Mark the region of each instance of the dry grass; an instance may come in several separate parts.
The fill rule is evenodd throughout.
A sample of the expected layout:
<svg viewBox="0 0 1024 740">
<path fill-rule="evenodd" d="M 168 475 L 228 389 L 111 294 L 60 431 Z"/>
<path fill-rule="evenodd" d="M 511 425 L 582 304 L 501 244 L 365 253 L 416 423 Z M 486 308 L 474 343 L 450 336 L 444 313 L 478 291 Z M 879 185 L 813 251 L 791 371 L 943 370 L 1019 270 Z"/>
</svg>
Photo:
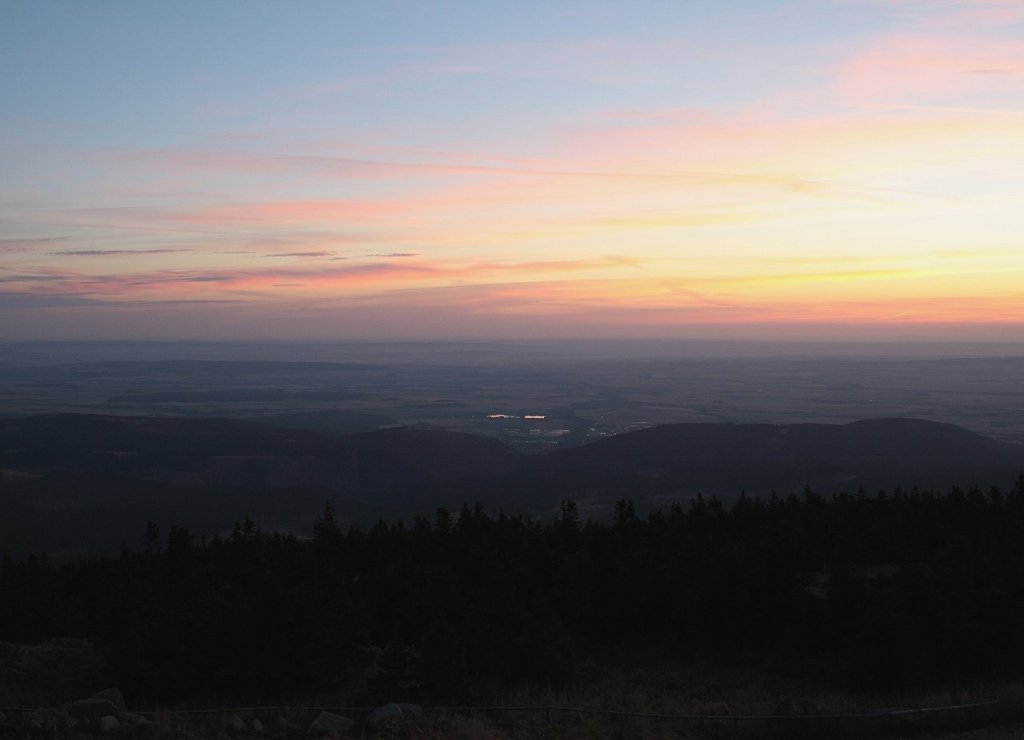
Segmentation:
<svg viewBox="0 0 1024 740">
<path fill-rule="evenodd" d="M 855 693 L 835 688 L 836 665 L 799 656 L 765 653 L 708 656 L 690 652 L 626 651 L 598 656 L 582 667 L 571 686 L 555 689 L 543 686 L 525 686 L 475 699 L 474 705 L 571 708 L 578 711 L 549 710 L 487 711 L 427 709 L 423 719 L 380 734 L 358 725 L 354 737 L 404 737 L 428 740 L 545 740 L 564 739 L 697 740 L 910 736 L 1017 721 L 1024 717 L 1024 702 L 959 713 L 924 715 L 879 720 L 698 720 L 624 715 L 772 715 L 784 697 L 800 697 L 823 714 L 856 714 L 889 709 L 943 706 L 1024 697 L 1024 683 L 941 685 L 924 690 L 885 694 Z M 51 706 L 87 696 L 105 686 L 102 654 L 91 646 L 52 645 L 29 646 L 0 643 L 0 706 Z M 147 739 L 194 738 L 201 740 L 238 740 L 245 737 L 301 738 L 318 711 L 294 706 L 276 710 L 203 714 L 182 714 L 166 710 L 151 713 L 152 726 L 123 729 L 111 737 Z M 0 738 L 27 737 L 27 715 L 8 713 L 6 726 L 0 727 Z M 310 697 L 310 706 L 336 707 L 353 705 L 345 691 Z M 229 714 L 238 714 L 247 729 L 231 728 Z M 264 733 L 249 732 L 255 718 L 263 723 Z M 592 713 L 585 710 L 620 711 L 623 715 Z M 351 712 L 352 719 L 363 720 L 363 713 Z"/>
<path fill-rule="evenodd" d="M 66 645 L 56 644 L 24 645 L 0 642 L 0 706 L 39 706 L 69 701 L 68 697 L 79 698 L 90 695 L 104 686 L 96 684 L 102 682 L 105 661 L 100 651 L 85 641 Z"/>
</svg>

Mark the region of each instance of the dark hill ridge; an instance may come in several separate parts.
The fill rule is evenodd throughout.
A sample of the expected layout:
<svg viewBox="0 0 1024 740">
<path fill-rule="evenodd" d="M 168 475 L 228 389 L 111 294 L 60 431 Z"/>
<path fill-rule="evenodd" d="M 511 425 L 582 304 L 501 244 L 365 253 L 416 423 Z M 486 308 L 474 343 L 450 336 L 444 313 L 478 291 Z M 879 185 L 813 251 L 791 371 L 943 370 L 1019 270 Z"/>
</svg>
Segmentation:
<svg viewBox="0 0 1024 740">
<path fill-rule="evenodd" d="M 290 460 L 330 462 L 336 469 L 351 468 L 361 475 L 368 471 L 382 482 L 489 477 L 521 473 L 540 474 L 572 472 L 624 475 L 660 476 L 704 467 L 758 465 L 827 467 L 844 470 L 877 467 L 890 470 L 956 473 L 1024 466 L 1024 447 L 994 440 L 953 425 L 913 419 L 873 419 L 844 424 L 670 424 L 622 434 L 578 447 L 529 458 L 507 449 L 494 439 L 436 429 L 394 427 L 350 434 L 332 434 L 245 420 L 69 414 L 57 414 L 0 421 L 0 466 L 43 473 L 50 469 L 87 469 L 97 465 L 108 471 L 117 459 L 137 473 L 147 468 L 156 476 L 164 469 L 179 472 L 210 460 L 239 459 Z"/>
<path fill-rule="evenodd" d="M 421 510 L 430 514 L 440 504 L 459 505 L 433 496 L 421 506 L 414 502 L 418 490 L 482 476 L 512 473 L 520 458 L 495 440 L 440 430 L 396 428 L 339 436 L 237 420 L 108 416 L 61 414 L 0 421 L 0 551 L 46 550 L 66 555 L 115 550 L 124 542 L 137 544 L 147 521 L 184 526 L 203 536 L 231 530 L 233 524 L 247 515 L 267 528 L 309 534 L 315 516 L 328 500 L 334 505 L 341 523 L 372 523 L 381 517 L 396 518 Z"/>
<path fill-rule="evenodd" d="M 713 470 L 727 487 L 730 472 L 742 476 L 744 470 L 831 470 L 839 480 L 874 472 L 872 478 L 892 473 L 953 476 L 993 471 L 1012 471 L 1024 467 L 1024 447 L 994 440 L 950 424 L 911 419 L 873 419 L 844 424 L 670 424 L 614 436 L 576 448 L 560 450 L 538 457 L 525 457 L 506 448 L 493 439 L 435 429 L 392 427 L 369 432 L 331 435 L 307 429 L 291 429 L 249 420 L 59 414 L 0 421 L 0 467 L 29 472 L 99 469 L 168 480 L 188 479 L 261 485 L 253 471 L 243 475 L 240 470 L 257 466 L 267 477 L 264 486 L 318 484 L 327 487 L 381 488 L 432 480 L 452 480 L 526 474 L 531 476 L 569 473 L 680 478 L 688 472 L 703 475 Z M 291 481 L 285 469 L 297 465 L 307 472 Z"/>
<path fill-rule="evenodd" d="M 537 461 L 537 470 L 542 473 L 577 471 L 618 475 L 669 476 L 726 490 L 739 484 L 749 489 L 751 471 L 764 476 L 761 484 L 784 491 L 788 486 L 803 484 L 832 485 L 851 483 L 894 485 L 948 485 L 952 483 L 988 485 L 1024 468 L 1024 447 L 997 441 L 950 424 L 911 419 L 870 419 L 842 425 L 820 424 L 670 424 L 611 437 L 579 448 L 557 451 Z"/>
<path fill-rule="evenodd" d="M 49 455 L 57 451 L 68 453 L 107 451 L 119 451 L 136 454 L 155 452 L 170 455 L 272 454 L 302 449 L 307 455 L 324 452 L 329 442 L 322 436 L 297 430 L 284 430 L 256 423 L 227 419 L 202 419 L 134 416 L 118 416 L 68 413 L 38 416 L 0 421 L 0 447 L 6 456 L 16 449 L 39 455 Z"/>
<path fill-rule="evenodd" d="M 301 429 L 333 435 L 371 431 L 390 426 L 396 426 L 397 422 L 392 418 L 378 413 L 340 409 L 320 409 L 322 410 L 279 413 L 267 413 L 249 418 L 249 420 L 284 428 Z"/>
<path fill-rule="evenodd" d="M 1024 447 L 998 442 L 953 425 L 908 419 L 876 419 L 845 424 L 673 424 L 619 435 L 586 445 L 538 456 L 521 455 L 488 438 L 433 429 L 394 427 L 353 434 L 331 434 L 240 420 L 61 414 L 0 421 L 0 548 L 89 551 L 136 541 L 147 520 L 186 526 L 200 534 L 222 533 L 247 514 L 265 527 L 307 532 L 324 501 L 331 500 L 342 522 L 371 524 L 379 517 L 431 516 L 438 506 L 457 507 L 477 501 L 488 508 L 550 517 L 564 498 L 575 498 L 588 516 L 602 516 L 619 499 L 632 498 L 640 510 L 649 510 L 705 492 L 729 499 L 744 491 L 751 495 L 799 493 L 806 485 L 821 493 L 884 489 L 1010 486 L 1024 467 Z"/>
<path fill-rule="evenodd" d="M 333 435 L 242 420 L 61 414 L 0 421 L 0 468 L 35 473 L 65 471 L 114 473 L 174 483 L 215 483 L 263 487 L 304 486 L 369 490 L 430 481 L 504 474 L 513 471 L 519 457 L 495 440 L 454 432 L 399 427 L 345 435 Z"/>
</svg>

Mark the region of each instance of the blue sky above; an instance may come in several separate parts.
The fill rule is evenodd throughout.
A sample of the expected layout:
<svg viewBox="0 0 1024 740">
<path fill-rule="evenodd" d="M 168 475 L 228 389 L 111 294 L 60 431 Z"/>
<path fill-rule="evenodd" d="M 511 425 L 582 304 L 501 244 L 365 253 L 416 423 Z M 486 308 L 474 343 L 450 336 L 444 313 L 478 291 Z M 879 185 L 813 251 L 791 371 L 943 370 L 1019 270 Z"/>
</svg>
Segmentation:
<svg viewBox="0 0 1024 740">
<path fill-rule="evenodd" d="M 1014 201 L 1023 191 L 1024 6 L 1004 0 L 834 0 L 640 3 L 340 2 L 7 2 L 0 11 L 0 289 L 7 316 L 0 337 L 247 336 L 530 336 L 537 331 L 568 335 L 705 335 L 721 331 L 818 336 L 856 326 L 858 335 L 971 334 L 976 327 L 1024 338 L 1021 294 L 1012 286 L 1024 273 Z M 196 305 L 221 305 L 216 321 L 196 322 Z"/>
</svg>

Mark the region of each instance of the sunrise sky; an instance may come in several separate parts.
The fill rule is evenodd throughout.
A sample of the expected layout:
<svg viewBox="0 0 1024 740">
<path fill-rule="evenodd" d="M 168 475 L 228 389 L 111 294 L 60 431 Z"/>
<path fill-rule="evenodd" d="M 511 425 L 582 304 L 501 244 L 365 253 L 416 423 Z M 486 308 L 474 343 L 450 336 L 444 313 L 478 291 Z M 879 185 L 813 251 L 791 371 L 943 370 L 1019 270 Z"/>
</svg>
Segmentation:
<svg viewBox="0 0 1024 740">
<path fill-rule="evenodd" d="M 7 0 L 0 10 L 0 338 L 254 339 L 619 337 L 1024 340 L 1024 3 L 1019 0 L 697 0 L 654 2 L 465 1 L 177 2 Z"/>
</svg>

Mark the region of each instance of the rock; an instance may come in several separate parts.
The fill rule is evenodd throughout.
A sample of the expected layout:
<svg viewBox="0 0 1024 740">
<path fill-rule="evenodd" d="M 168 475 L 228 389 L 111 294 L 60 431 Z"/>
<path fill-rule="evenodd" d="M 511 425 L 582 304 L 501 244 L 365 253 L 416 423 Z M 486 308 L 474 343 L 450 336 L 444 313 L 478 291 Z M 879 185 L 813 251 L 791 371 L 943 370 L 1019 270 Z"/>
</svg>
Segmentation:
<svg viewBox="0 0 1024 740">
<path fill-rule="evenodd" d="M 806 699 L 790 697 L 784 697 L 777 706 L 773 713 L 774 716 L 801 716 L 816 715 L 820 713 L 820 709 L 815 702 Z"/>
<path fill-rule="evenodd" d="M 119 713 L 117 706 L 108 699 L 91 698 L 82 700 L 76 701 L 67 706 L 67 711 L 73 718 L 80 719 L 97 719 L 101 717 L 110 716 L 117 717 Z"/>
<path fill-rule="evenodd" d="M 241 734 L 246 732 L 248 728 L 244 720 L 237 715 L 230 715 L 224 719 L 225 728 L 232 734 Z"/>
<path fill-rule="evenodd" d="M 59 727 L 59 711 L 53 708 L 40 708 L 33 711 L 30 720 L 30 725 L 33 729 L 45 731 L 56 731 Z"/>
<path fill-rule="evenodd" d="M 383 727 L 394 725 L 401 725 L 414 718 L 401 710 L 401 704 L 383 704 L 374 709 L 367 718 L 367 723 L 373 728 L 380 729 Z"/>
<path fill-rule="evenodd" d="M 46 708 L 39 708 L 32 713 L 30 720 L 30 725 L 32 729 L 53 732 L 60 730 L 71 729 L 78 725 L 78 721 L 70 715 L 66 709 L 61 709 L 50 707 Z"/>
<path fill-rule="evenodd" d="M 399 703 L 399 707 L 401 708 L 404 718 L 408 720 L 420 720 L 423 716 L 423 711 L 421 706 L 413 703 Z"/>
<path fill-rule="evenodd" d="M 123 695 L 119 688 L 115 687 L 111 687 L 96 693 L 89 699 L 101 699 L 109 701 L 117 708 L 120 713 L 127 709 L 126 703 Z"/>
<path fill-rule="evenodd" d="M 114 732 L 121 728 L 121 724 L 117 717 L 107 715 L 100 717 L 94 721 L 92 726 L 100 733 L 107 733 Z"/>
<path fill-rule="evenodd" d="M 318 717 L 314 720 L 307 731 L 308 734 L 320 737 L 330 737 L 334 738 L 339 737 L 351 730 L 355 723 L 354 721 L 346 717 L 328 712 L 322 711 Z"/>
<path fill-rule="evenodd" d="M 264 726 L 260 719 L 257 718 L 252 721 L 252 730 L 258 733 L 262 733 L 264 730 Z"/>
<path fill-rule="evenodd" d="M 125 711 L 120 713 L 119 718 L 123 726 L 138 727 L 148 726 L 153 724 L 152 720 L 140 714 Z"/>
</svg>

